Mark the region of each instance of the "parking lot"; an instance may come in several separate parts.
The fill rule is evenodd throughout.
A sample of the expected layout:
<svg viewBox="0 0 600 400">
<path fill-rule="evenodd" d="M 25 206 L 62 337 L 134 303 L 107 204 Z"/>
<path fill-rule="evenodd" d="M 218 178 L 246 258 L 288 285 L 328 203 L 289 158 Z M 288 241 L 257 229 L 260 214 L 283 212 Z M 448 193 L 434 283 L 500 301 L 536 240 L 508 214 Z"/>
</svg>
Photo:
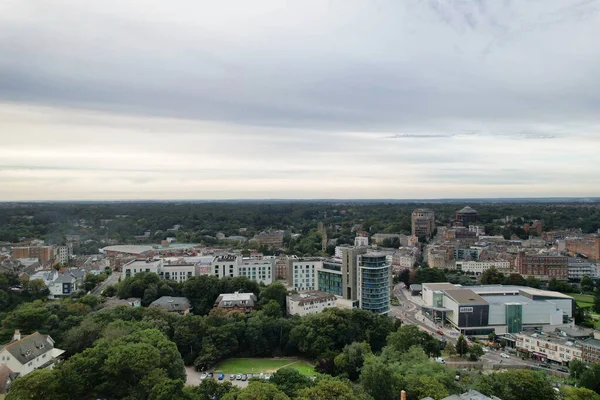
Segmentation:
<svg viewBox="0 0 600 400">
<path fill-rule="evenodd" d="M 220 381 L 218 378 L 220 374 L 215 372 L 212 377 L 213 378 L 207 377 L 203 379 L 212 379 L 218 382 L 231 382 L 235 386 L 242 388 L 246 387 L 248 384 L 248 375 L 245 380 L 237 379 L 237 375 L 242 375 L 240 374 L 223 374 L 224 378 Z M 194 367 L 190 366 L 191 367 L 185 367 L 186 371 L 186 385 L 191 386 L 196 386 L 201 384 L 203 377 L 207 373 L 196 371 Z M 267 374 L 262 374 L 262 379 L 267 379 Z M 260 374 L 256 374 L 258 378 L 261 377 Z M 232 379 L 232 375 L 236 378 Z"/>
</svg>

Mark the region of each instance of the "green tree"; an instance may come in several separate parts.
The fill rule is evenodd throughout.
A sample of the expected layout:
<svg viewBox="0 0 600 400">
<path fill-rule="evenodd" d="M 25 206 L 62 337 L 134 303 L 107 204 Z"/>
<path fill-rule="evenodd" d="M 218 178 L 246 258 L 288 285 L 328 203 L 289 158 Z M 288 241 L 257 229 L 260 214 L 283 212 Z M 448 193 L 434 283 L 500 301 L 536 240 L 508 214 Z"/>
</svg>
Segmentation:
<svg viewBox="0 0 600 400">
<path fill-rule="evenodd" d="M 275 282 L 261 289 L 259 297 L 259 305 L 265 305 L 269 303 L 269 301 L 274 300 L 278 303 L 282 311 L 285 312 L 286 306 L 286 297 L 288 293 L 287 287 L 280 282 Z"/>
<path fill-rule="evenodd" d="M 508 371 L 482 376 L 479 381 L 475 383 L 475 388 L 484 394 L 488 395 L 494 395 L 504 400 L 557 400 L 558 396 L 545 373 L 537 371 L 525 370 L 510 370 Z"/>
<path fill-rule="evenodd" d="M 441 399 L 448 396 L 448 392 L 443 383 L 437 380 L 435 376 L 425 375 L 414 376 L 414 375 L 407 379 L 407 395 L 413 398 L 420 399 L 428 396 L 434 399 Z"/>
<path fill-rule="evenodd" d="M 589 389 L 585 388 L 576 388 L 574 387 L 568 388 L 569 387 L 561 389 L 561 391 L 563 394 L 563 400 L 600 400 L 600 395 Z"/>
<path fill-rule="evenodd" d="M 57 379 L 57 375 L 53 370 L 43 369 L 38 369 L 16 380 L 11 386 L 11 391 L 6 395 L 6 400 L 37 399 L 54 399 L 63 398 L 62 387 L 61 389 L 60 383 Z"/>
<path fill-rule="evenodd" d="M 342 353 L 335 357 L 334 361 L 337 373 L 345 376 L 352 381 L 355 381 L 359 378 L 364 361 L 368 357 L 372 354 L 369 344 L 365 342 L 360 343 L 356 342 L 344 347 Z"/>
<path fill-rule="evenodd" d="M 224 382 L 220 383 L 212 379 L 205 379 L 197 386 L 193 386 L 187 389 L 191 396 L 194 400 L 218 400 L 223 398 L 227 394 L 231 392 L 236 392 L 233 386 L 230 382 Z"/>
<path fill-rule="evenodd" d="M 448 341 L 446 344 L 445 349 L 446 353 L 450 356 L 452 356 L 456 354 L 456 348 L 452 341 Z"/>
<path fill-rule="evenodd" d="M 236 400 L 288 400 L 290 399 L 285 393 L 281 391 L 274 385 L 270 383 L 266 383 L 254 381 L 251 381 L 247 388 L 243 389 L 237 396 Z M 227 399 L 229 395 L 225 395 L 223 399 Z"/>
<path fill-rule="evenodd" d="M 481 345 L 477 344 L 473 344 L 469 349 L 469 353 L 471 361 L 476 361 L 480 358 L 485 354 Z"/>
<path fill-rule="evenodd" d="M 279 370 L 271 376 L 270 383 L 276 385 L 278 389 L 284 392 L 288 396 L 294 398 L 299 390 L 313 386 L 312 381 L 297 370 L 293 368 L 286 367 Z"/>
<path fill-rule="evenodd" d="M 586 368 L 581 375 L 579 379 L 580 386 L 592 390 L 597 393 L 600 393 L 600 363 L 594 363 Z"/>
<path fill-rule="evenodd" d="M 457 352 L 461 357 L 465 355 L 469 350 L 468 344 L 464 336 L 462 334 L 458 337 L 456 345 L 456 350 Z"/>
<path fill-rule="evenodd" d="M 420 330 L 416 325 L 403 325 L 395 332 L 391 333 L 388 337 L 387 343 L 390 348 L 401 353 L 405 353 L 413 346 L 419 346 L 424 349 L 427 354 L 432 355 L 439 355 L 440 352 L 439 347 L 439 342 L 429 334 Z"/>
<path fill-rule="evenodd" d="M 581 286 L 582 290 L 586 292 L 590 292 L 593 291 L 595 284 L 594 286 L 594 282 L 588 275 L 584 275 L 581 280 Z"/>
<path fill-rule="evenodd" d="M 368 398 L 365 394 L 362 395 L 354 392 L 351 386 L 340 381 L 331 379 L 322 379 L 313 387 L 304 389 L 300 391 L 297 400 L 367 400 Z"/>
<path fill-rule="evenodd" d="M 361 371 L 360 380 L 361 384 L 367 393 L 377 400 L 396 400 L 403 383 L 401 378 L 396 372 L 391 363 L 385 363 L 377 357 L 372 356 L 366 360 Z"/>
<path fill-rule="evenodd" d="M 581 360 L 576 358 L 569 362 L 569 370 L 570 376 L 576 380 L 579 380 L 582 376 L 586 369 L 586 364 Z"/>
<path fill-rule="evenodd" d="M 500 272 L 494 267 L 492 267 L 482 273 L 481 278 L 481 283 L 484 284 L 502 284 L 505 278 L 504 275 Z"/>
</svg>

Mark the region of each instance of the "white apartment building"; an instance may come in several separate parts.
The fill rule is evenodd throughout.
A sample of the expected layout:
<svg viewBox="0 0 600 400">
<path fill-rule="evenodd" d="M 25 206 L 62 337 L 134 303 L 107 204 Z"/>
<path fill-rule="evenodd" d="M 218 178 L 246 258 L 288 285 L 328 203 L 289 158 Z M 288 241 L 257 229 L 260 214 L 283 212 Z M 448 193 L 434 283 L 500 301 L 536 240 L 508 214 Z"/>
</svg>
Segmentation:
<svg viewBox="0 0 600 400">
<path fill-rule="evenodd" d="M 308 292 L 286 296 L 287 315 L 297 315 L 302 316 L 319 313 L 327 308 L 336 307 L 337 299 L 335 295 L 319 291 L 310 291 Z"/>
<path fill-rule="evenodd" d="M 160 275 L 163 265 L 163 260 L 141 259 L 136 259 L 126 264 L 122 267 L 125 278 L 132 277 L 138 273 L 145 272 L 150 272 L 155 274 Z"/>
<path fill-rule="evenodd" d="M 58 262 L 64 264 L 68 263 L 69 259 L 72 254 L 72 248 L 68 246 L 57 246 L 56 249 L 56 258 Z"/>
<path fill-rule="evenodd" d="M 245 276 L 249 279 L 267 285 L 271 284 L 274 280 L 275 258 L 267 258 L 261 259 L 249 257 L 244 257 L 237 255 L 216 256 L 212 264 L 212 268 L 214 275 L 220 278 L 229 277 Z"/>
<path fill-rule="evenodd" d="M 455 261 L 456 269 L 462 270 L 464 272 L 470 272 L 476 275 L 480 275 L 487 270 L 493 267 L 500 271 L 508 271 L 510 268 L 510 261 Z"/>
<path fill-rule="evenodd" d="M 582 347 L 581 343 L 553 334 L 544 334 L 523 332 L 516 334 L 516 346 L 518 351 L 525 352 L 541 361 L 550 361 L 565 364 L 574 359 L 582 359 Z"/>
<path fill-rule="evenodd" d="M 289 269 L 287 283 L 293 290 L 301 291 L 318 290 L 318 271 L 322 269 L 323 265 L 323 261 L 319 259 L 311 258 L 291 259 L 288 262 Z"/>
<path fill-rule="evenodd" d="M 249 279 L 267 285 L 271 284 L 274 280 L 275 264 L 275 260 L 272 258 L 259 259 L 249 258 L 242 258 L 241 263 L 239 266 L 239 271 L 238 276 L 245 276 Z"/>
<path fill-rule="evenodd" d="M 369 240 L 368 236 L 356 236 L 354 242 L 354 246 L 357 247 L 364 246 L 368 246 L 369 244 Z"/>
<path fill-rule="evenodd" d="M 587 276 L 593 278 L 597 277 L 597 271 L 596 266 L 589 261 L 584 259 L 576 258 L 568 258 L 568 278 L 571 279 L 580 280 L 583 276 Z"/>
<path fill-rule="evenodd" d="M 171 280 L 179 282 L 184 282 L 192 277 L 199 275 L 199 265 L 194 263 L 178 263 L 176 264 L 163 264 L 161 275 L 165 280 Z"/>
</svg>

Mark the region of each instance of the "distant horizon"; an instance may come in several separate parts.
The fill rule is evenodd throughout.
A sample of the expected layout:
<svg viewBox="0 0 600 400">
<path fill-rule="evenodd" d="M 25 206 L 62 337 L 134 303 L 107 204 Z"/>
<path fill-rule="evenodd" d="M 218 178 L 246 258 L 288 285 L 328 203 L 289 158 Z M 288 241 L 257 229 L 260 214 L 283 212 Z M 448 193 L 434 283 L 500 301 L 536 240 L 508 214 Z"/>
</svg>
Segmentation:
<svg viewBox="0 0 600 400">
<path fill-rule="evenodd" d="M 580 197 L 493 197 L 471 198 L 433 198 L 429 199 L 421 198 L 406 199 L 396 198 L 334 198 L 330 199 L 322 198 L 273 198 L 251 199 L 234 198 L 228 199 L 127 199 L 105 200 L 101 199 L 95 200 L 0 200 L 0 204 L 57 203 L 176 203 L 180 202 L 189 203 L 291 203 L 314 202 L 324 203 L 335 202 L 364 203 L 456 203 L 480 202 L 482 203 L 503 202 L 508 203 L 521 201 L 545 203 L 569 202 L 590 203 L 600 202 L 600 197 L 592 196 L 584 196 Z"/>
</svg>

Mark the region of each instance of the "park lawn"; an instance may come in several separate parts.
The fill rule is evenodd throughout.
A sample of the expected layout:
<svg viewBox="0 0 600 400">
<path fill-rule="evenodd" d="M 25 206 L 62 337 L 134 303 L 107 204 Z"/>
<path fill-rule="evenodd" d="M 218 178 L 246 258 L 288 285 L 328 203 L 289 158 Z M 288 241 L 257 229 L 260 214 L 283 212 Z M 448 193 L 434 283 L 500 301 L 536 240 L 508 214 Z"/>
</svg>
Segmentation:
<svg viewBox="0 0 600 400">
<path fill-rule="evenodd" d="M 272 373 L 285 366 L 293 368 L 305 375 L 311 376 L 315 374 L 314 368 L 303 360 L 293 359 L 275 359 L 253 358 L 236 358 L 226 360 L 216 366 L 214 371 L 218 373 L 233 374 L 261 373 Z"/>
<path fill-rule="evenodd" d="M 572 296 L 575 300 L 576 302 L 579 306 L 584 308 L 593 306 L 594 301 L 594 297 L 592 295 L 578 294 L 569 294 L 569 296 Z"/>
</svg>

